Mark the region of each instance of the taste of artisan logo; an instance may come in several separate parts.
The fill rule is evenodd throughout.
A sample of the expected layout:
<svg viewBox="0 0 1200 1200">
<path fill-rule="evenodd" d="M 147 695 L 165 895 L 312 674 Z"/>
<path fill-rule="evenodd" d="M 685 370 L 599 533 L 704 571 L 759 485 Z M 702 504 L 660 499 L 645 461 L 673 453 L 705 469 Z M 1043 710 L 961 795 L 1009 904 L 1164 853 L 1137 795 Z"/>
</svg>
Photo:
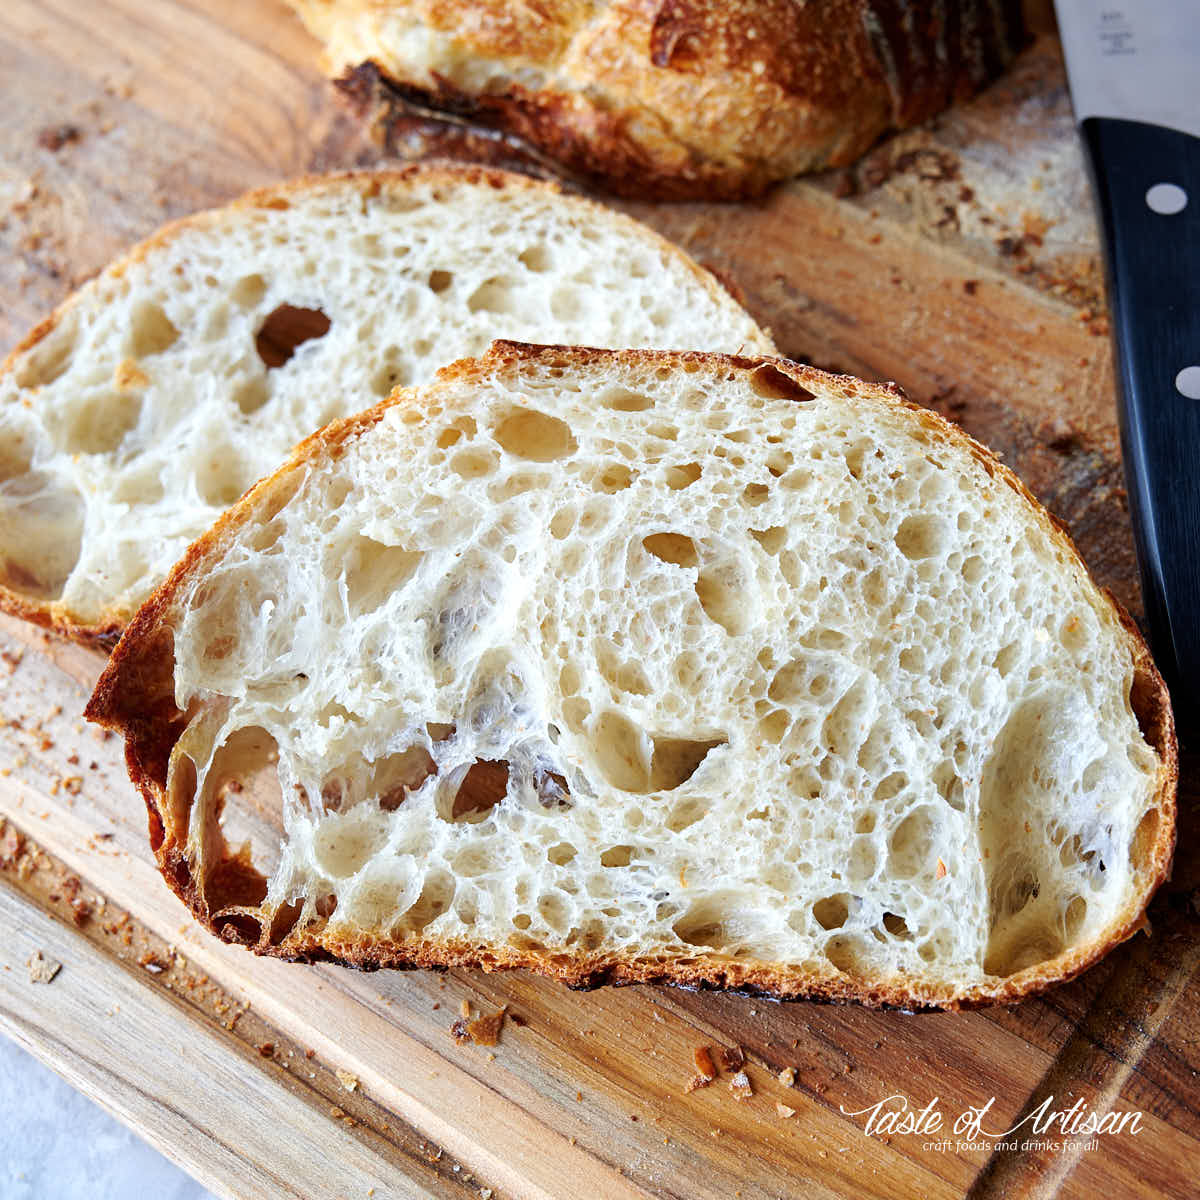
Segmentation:
<svg viewBox="0 0 1200 1200">
<path fill-rule="evenodd" d="M 1141 1132 L 1143 1114 L 1139 1111 L 1096 1113 L 1080 1098 L 1067 1108 L 1055 1108 L 1052 1094 L 1006 1129 L 994 1130 L 983 1126 L 996 1101 L 995 1096 L 979 1107 L 970 1106 L 956 1115 L 950 1124 L 937 1096 L 918 1110 L 906 1096 L 897 1093 L 861 1110 L 840 1109 L 845 1116 L 866 1118 L 864 1132 L 869 1135 L 915 1135 L 924 1137 L 923 1149 L 949 1151 L 988 1150 L 1058 1151 L 1072 1145 L 1085 1150 L 1097 1148 L 1100 1135 Z"/>
</svg>

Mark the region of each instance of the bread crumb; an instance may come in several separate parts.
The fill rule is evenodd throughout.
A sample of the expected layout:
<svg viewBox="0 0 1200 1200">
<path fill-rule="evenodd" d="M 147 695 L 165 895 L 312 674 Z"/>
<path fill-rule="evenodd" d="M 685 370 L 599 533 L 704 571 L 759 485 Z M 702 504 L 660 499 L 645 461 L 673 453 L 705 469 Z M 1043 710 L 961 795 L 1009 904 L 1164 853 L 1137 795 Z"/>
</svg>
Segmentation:
<svg viewBox="0 0 1200 1200">
<path fill-rule="evenodd" d="M 694 1049 L 694 1060 L 697 1071 L 701 1079 L 706 1083 L 711 1082 L 716 1076 L 716 1071 L 709 1047 L 704 1044 Z"/>
<path fill-rule="evenodd" d="M 27 961 L 30 982 L 49 984 L 62 969 L 62 964 L 56 960 L 44 957 L 41 950 L 37 950 Z"/>
<path fill-rule="evenodd" d="M 780 1102 L 776 1102 L 775 1107 L 777 1113 L 780 1117 L 785 1119 L 794 1117 L 796 1110 Z"/>
<path fill-rule="evenodd" d="M 796 1071 L 794 1067 L 784 1067 L 778 1073 L 777 1078 L 780 1083 L 788 1087 L 795 1087 Z"/>
<path fill-rule="evenodd" d="M 275 1044 L 272 1042 L 265 1042 L 258 1045 L 257 1049 L 260 1056 L 267 1058 L 273 1057 L 275 1050 Z"/>
<path fill-rule="evenodd" d="M 460 1001 L 460 1015 L 463 1020 L 470 1020 L 471 1016 L 471 1009 L 469 1001 L 465 998 Z"/>
<path fill-rule="evenodd" d="M 352 1092 L 358 1088 L 359 1084 L 358 1078 L 350 1072 L 340 1068 L 335 1070 L 335 1075 L 340 1085 L 347 1091 Z"/>
<path fill-rule="evenodd" d="M 936 878 L 940 879 L 945 877 L 947 874 L 947 867 L 940 855 L 937 860 L 936 874 Z"/>
<path fill-rule="evenodd" d="M 472 1042 L 477 1045 L 484 1046 L 494 1046 L 498 1044 L 500 1034 L 508 1007 L 504 1005 L 492 1015 L 482 1016 L 466 1025 L 466 1030 Z"/>
<path fill-rule="evenodd" d="M 744 1100 L 753 1096 L 754 1092 L 747 1074 L 743 1071 L 739 1071 L 730 1081 L 729 1088 L 736 1100 Z"/>
<path fill-rule="evenodd" d="M 740 1046 L 735 1045 L 731 1047 L 720 1047 L 719 1054 L 721 1065 L 724 1070 L 731 1072 L 740 1072 L 745 1062 L 745 1056 Z"/>
</svg>

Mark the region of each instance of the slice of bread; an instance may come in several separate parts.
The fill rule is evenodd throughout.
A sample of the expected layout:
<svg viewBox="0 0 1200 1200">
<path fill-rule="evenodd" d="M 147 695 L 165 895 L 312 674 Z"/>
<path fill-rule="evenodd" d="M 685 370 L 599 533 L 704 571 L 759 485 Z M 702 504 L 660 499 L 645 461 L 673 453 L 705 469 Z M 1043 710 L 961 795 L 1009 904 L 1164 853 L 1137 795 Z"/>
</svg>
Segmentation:
<svg viewBox="0 0 1200 1200">
<path fill-rule="evenodd" d="M 269 955 L 356 965 L 526 967 L 578 986 L 642 980 L 914 1007 L 1011 1001 L 1078 972 L 1136 929 L 1173 853 L 1177 758 L 1168 696 L 1136 628 L 1090 578 L 1068 539 L 1007 470 L 958 429 L 883 388 L 780 360 L 501 344 L 316 435 L 196 543 L 128 629 L 92 697 L 87 716 L 126 736 L 129 768 L 148 805 L 151 842 L 166 880 L 210 930 Z"/>
<path fill-rule="evenodd" d="M 188 546 L 250 485 L 276 468 L 296 443 L 319 427 L 403 385 L 428 380 L 437 368 L 461 356 L 482 353 L 494 338 L 773 353 L 772 341 L 710 275 L 656 234 L 629 218 L 526 178 L 473 168 L 412 167 L 401 171 L 319 178 L 251 194 L 230 207 L 170 225 L 84 287 L 26 339 L 0 368 L 0 607 L 87 641 L 108 644 Z"/>
<path fill-rule="evenodd" d="M 949 4 L 897 4 L 895 0 L 819 0 L 689 0 L 685 3 L 608 0 L 581 3 L 513 4 L 497 0 L 288 0 L 323 47 L 324 66 L 395 153 L 407 152 L 415 114 L 430 114 L 488 129 L 583 178 L 633 197 L 712 199 L 758 193 L 778 179 L 853 161 L 889 130 L 911 127 L 980 89 L 1011 61 L 1025 39 L 1020 0 L 956 0 Z"/>
</svg>

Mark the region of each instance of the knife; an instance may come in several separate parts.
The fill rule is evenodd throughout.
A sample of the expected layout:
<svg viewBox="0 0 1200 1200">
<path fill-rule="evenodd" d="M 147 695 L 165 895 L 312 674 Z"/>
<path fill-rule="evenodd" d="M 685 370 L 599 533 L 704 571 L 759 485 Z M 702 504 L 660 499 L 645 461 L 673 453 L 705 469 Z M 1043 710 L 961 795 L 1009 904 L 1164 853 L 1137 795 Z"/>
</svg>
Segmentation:
<svg viewBox="0 0 1200 1200">
<path fill-rule="evenodd" d="M 1200 735 L 1200 4 L 1195 0 L 1055 0 L 1073 107 L 1088 158 L 1103 231 L 1117 370 L 1119 415 L 1126 482 L 1151 646 L 1170 690 L 1180 736 L 1195 746 Z"/>
</svg>

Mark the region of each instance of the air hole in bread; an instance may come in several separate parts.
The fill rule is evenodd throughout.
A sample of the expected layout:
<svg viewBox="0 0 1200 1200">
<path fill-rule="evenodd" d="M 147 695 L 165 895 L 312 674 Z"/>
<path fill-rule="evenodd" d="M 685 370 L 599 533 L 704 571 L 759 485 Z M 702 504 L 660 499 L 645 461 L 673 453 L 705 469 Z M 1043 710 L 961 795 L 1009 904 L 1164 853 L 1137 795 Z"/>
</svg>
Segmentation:
<svg viewBox="0 0 1200 1200">
<path fill-rule="evenodd" d="M 76 344 L 75 320 L 64 319 L 57 322 L 26 354 L 16 369 L 15 382 L 20 389 L 31 389 L 46 386 L 61 377 L 69 369 Z"/>
<path fill-rule="evenodd" d="M 870 968 L 871 956 L 860 939 L 850 936 L 839 936 L 830 940 L 825 949 L 826 958 L 839 971 L 848 975 L 858 975 Z"/>
<path fill-rule="evenodd" d="M 912 935 L 903 916 L 890 912 L 885 912 L 882 919 L 883 928 L 889 936 L 905 940 L 910 939 Z"/>
<path fill-rule="evenodd" d="M 845 925 L 849 915 L 850 907 L 854 900 L 848 893 L 839 893 L 816 901 L 812 906 L 813 916 L 821 927 L 827 930 L 838 929 Z"/>
<path fill-rule="evenodd" d="M 600 639 L 596 644 L 596 665 L 616 694 L 650 695 L 651 685 L 641 665 L 635 661 L 622 656 L 613 642 L 607 639 Z"/>
<path fill-rule="evenodd" d="M 467 307 L 470 312 L 483 312 L 502 315 L 511 315 L 517 310 L 514 281 L 502 276 L 496 276 L 488 279 L 478 286 L 467 299 Z"/>
<path fill-rule="evenodd" d="M 776 555 L 787 543 L 787 532 L 784 526 L 774 526 L 763 530 L 756 530 L 752 529 L 748 531 L 766 553 Z"/>
<path fill-rule="evenodd" d="M 170 348 L 179 339 L 179 332 L 160 306 L 151 302 L 144 302 L 135 308 L 131 316 L 128 345 L 131 357 L 135 359 L 147 358 L 161 353 Z"/>
<path fill-rule="evenodd" d="M 251 415 L 261 409 L 270 400 L 270 391 L 266 380 L 260 377 L 255 377 L 244 381 L 236 387 L 233 393 L 233 400 L 239 410 L 245 415 Z"/>
<path fill-rule="evenodd" d="M 610 463 L 603 468 L 593 485 L 599 490 L 607 494 L 612 494 L 627 489 L 632 485 L 633 477 L 632 471 L 625 464 L 615 463 Z"/>
<path fill-rule="evenodd" d="M 1076 895 L 1070 900 L 1064 913 L 1063 921 L 1065 938 L 1067 943 L 1071 943 L 1075 941 L 1086 919 L 1088 907 L 1086 899 L 1080 895 Z"/>
<path fill-rule="evenodd" d="M 743 490 L 743 500 L 747 505 L 752 507 L 760 505 L 766 502 L 770 494 L 770 489 L 765 485 L 757 483 L 749 483 Z"/>
<path fill-rule="evenodd" d="M 142 406 L 142 396 L 136 392 L 108 392 L 87 396 L 75 413 L 73 422 L 63 431 L 62 440 L 63 449 L 69 454 L 107 454 L 116 450 L 128 432 L 138 424 Z"/>
<path fill-rule="evenodd" d="M 461 451 L 450 460 L 449 466 L 457 475 L 466 480 L 485 477 L 494 473 L 499 465 L 499 457 L 495 452 L 479 448 L 468 448 Z"/>
<path fill-rule="evenodd" d="M 685 535 L 671 532 L 663 532 L 646 536 L 642 540 L 642 544 L 649 553 L 662 562 L 686 568 L 696 568 L 700 562 L 694 541 Z"/>
<path fill-rule="evenodd" d="M 921 875 L 936 875 L 937 851 L 935 847 L 935 835 L 940 829 L 939 814 L 929 805 L 920 805 L 910 811 L 892 833 L 889 844 L 889 873 L 898 879 L 906 879 Z"/>
<path fill-rule="evenodd" d="M 256 334 L 255 343 L 259 356 L 269 369 L 281 367 L 291 359 L 300 345 L 308 341 L 323 337 L 331 327 L 330 319 L 320 310 L 284 304 L 274 309 L 266 318 Z"/>
<path fill-rule="evenodd" d="M 477 431 L 475 419 L 468 415 L 459 418 L 447 425 L 439 434 L 436 441 L 437 448 L 447 449 L 456 444 L 464 437 L 474 437 Z"/>
<path fill-rule="evenodd" d="M 615 411 L 626 412 L 639 412 L 648 410 L 654 406 L 654 401 L 650 396 L 616 385 L 609 385 L 600 391 L 597 398 L 603 406 Z"/>
<path fill-rule="evenodd" d="M 244 309 L 249 309 L 257 306 L 265 294 L 267 285 L 262 275 L 258 274 L 250 274 L 239 279 L 234 285 L 230 293 L 231 297 L 235 304 Z"/>
<path fill-rule="evenodd" d="M 738 636 L 748 631 L 757 622 L 757 607 L 751 581 L 737 560 L 727 560 L 704 564 L 695 584 L 695 592 L 705 614 L 731 636 Z"/>
<path fill-rule="evenodd" d="M 477 823 L 485 819 L 494 807 L 504 799 L 507 792 L 509 776 L 509 763 L 501 760 L 476 760 L 462 775 L 449 805 L 449 820 L 456 822 Z"/>
<path fill-rule="evenodd" d="M 547 860 L 552 864 L 558 866 L 566 866 L 574 860 L 578 852 L 574 845 L 565 842 L 556 844 L 547 850 Z"/>
<path fill-rule="evenodd" d="M 684 943 L 689 945 L 714 949 L 721 949 L 725 943 L 724 927 L 720 918 L 724 907 L 718 899 L 712 898 L 694 904 L 674 922 L 672 928 L 677 937 Z"/>
<path fill-rule="evenodd" d="M 621 868 L 628 867 L 634 856 L 634 847 L 627 845 L 620 845 L 610 847 L 601 853 L 600 860 L 603 868 Z"/>
<path fill-rule="evenodd" d="M 435 269 L 430 272 L 427 282 L 431 291 L 439 295 L 445 293 L 453 283 L 454 277 L 453 273 L 447 270 Z"/>
<path fill-rule="evenodd" d="M 522 250 L 518 256 L 518 261 L 530 271 L 534 273 L 544 273 L 552 269 L 554 265 L 554 257 L 549 248 L 543 245 L 534 244 Z"/>
<path fill-rule="evenodd" d="M 421 932 L 450 908 L 454 900 L 457 888 L 456 881 L 448 871 L 441 869 L 433 869 L 427 876 L 417 900 L 402 918 L 402 926 L 414 932 Z"/>
<path fill-rule="evenodd" d="M 262 937 L 262 923 L 256 918 L 248 913 L 232 913 L 227 915 L 223 914 L 215 919 L 224 940 L 250 946 L 258 944 Z"/>
<path fill-rule="evenodd" d="M 358 533 L 346 551 L 344 562 L 344 573 L 347 601 L 351 613 L 357 615 L 378 609 L 394 594 L 400 591 L 416 574 L 425 556 L 420 552 L 408 550 L 401 546 L 387 545 Z"/>
<path fill-rule="evenodd" d="M 790 375 L 772 364 L 765 363 L 751 371 L 749 378 L 751 389 L 760 396 L 770 399 L 790 400 L 797 402 L 807 402 L 816 399 L 815 394 Z"/>
<path fill-rule="evenodd" d="M 551 462 L 568 456 L 577 449 L 577 443 L 568 425 L 558 418 L 531 408 L 510 409 L 495 427 L 493 435 L 497 443 L 510 454 L 519 458 L 540 462 Z"/>
<path fill-rule="evenodd" d="M 281 944 L 294 929 L 304 910 L 304 903 L 301 899 L 293 902 L 281 904 L 271 918 L 267 936 L 268 944 L 277 946 Z"/>
<path fill-rule="evenodd" d="M 896 545 L 905 556 L 911 560 L 923 560 L 940 555 L 946 542 L 947 534 L 944 518 L 927 514 L 916 514 L 903 519 L 895 536 Z"/>
</svg>

